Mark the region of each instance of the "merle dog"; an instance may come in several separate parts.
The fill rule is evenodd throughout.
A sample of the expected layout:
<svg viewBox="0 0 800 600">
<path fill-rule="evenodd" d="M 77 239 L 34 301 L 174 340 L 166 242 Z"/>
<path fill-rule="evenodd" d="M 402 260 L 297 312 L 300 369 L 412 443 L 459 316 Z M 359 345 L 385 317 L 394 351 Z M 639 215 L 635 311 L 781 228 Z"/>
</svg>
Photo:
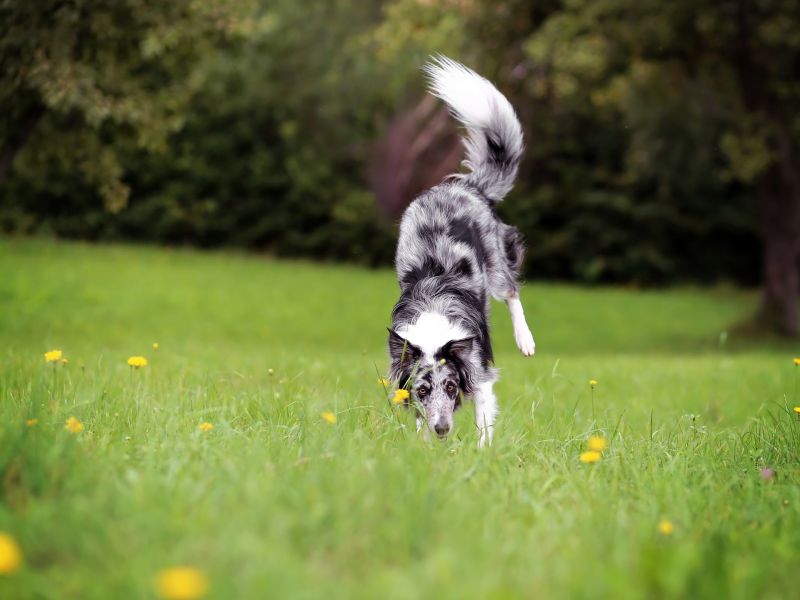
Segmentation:
<svg viewBox="0 0 800 600">
<path fill-rule="evenodd" d="M 426 421 L 428 430 L 443 438 L 452 430 L 454 410 L 460 406 L 463 397 L 473 398 L 481 446 L 492 441 L 497 402 L 492 387 L 497 380 L 488 328 L 490 296 L 506 302 L 511 315 L 517 347 L 526 356 L 534 355 L 535 342 L 526 322 L 519 296 L 518 278 L 525 248 L 519 230 L 500 221 L 495 208 L 513 186 L 523 148 L 522 129 L 509 101 L 487 80 L 461 64 L 439 56 L 424 66 L 432 94 L 445 101 L 454 117 L 466 128 L 466 173 L 451 175 L 442 183 L 419 195 L 405 211 L 401 223 L 395 263 L 402 295 L 393 309 L 389 340 L 392 380 L 406 388 L 425 410 L 417 418 L 418 432 Z"/>
</svg>

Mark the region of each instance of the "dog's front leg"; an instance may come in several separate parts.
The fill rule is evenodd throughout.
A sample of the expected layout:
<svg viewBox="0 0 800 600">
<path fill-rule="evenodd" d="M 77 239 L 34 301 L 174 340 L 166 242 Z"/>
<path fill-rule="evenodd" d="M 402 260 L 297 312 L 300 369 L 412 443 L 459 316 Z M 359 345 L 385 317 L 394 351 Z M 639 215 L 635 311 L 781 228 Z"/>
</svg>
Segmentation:
<svg viewBox="0 0 800 600">
<path fill-rule="evenodd" d="M 484 447 L 486 444 L 491 445 L 493 439 L 495 419 L 498 411 L 497 400 L 493 392 L 493 386 L 494 382 L 487 382 L 479 385 L 474 397 L 476 425 L 480 431 L 479 447 Z"/>
<path fill-rule="evenodd" d="M 523 355 L 528 356 L 532 356 L 535 352 L 535 341 L 526 321 L 520 298 L 518 293 L 515 293 L 506 299 L 506 303 L 508 307 L 513 325 L 516 344 Z"/>
</svg>

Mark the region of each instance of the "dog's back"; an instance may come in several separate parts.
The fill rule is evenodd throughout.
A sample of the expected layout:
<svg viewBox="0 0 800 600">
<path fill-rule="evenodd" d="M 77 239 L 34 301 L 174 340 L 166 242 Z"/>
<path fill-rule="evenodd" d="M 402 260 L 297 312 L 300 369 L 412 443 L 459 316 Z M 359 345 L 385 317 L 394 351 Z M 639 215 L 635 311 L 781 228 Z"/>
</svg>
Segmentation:
<svg viewBox="0 0 800 600">
<path fill-rule="evenodd" d="M 402 219 L 395 261 L 398 279 L 405 299 L 395 308 L 395 316 L 406 322 L 424 311 L 437 309 L 477 335 L 484 365 L 493 359 L 485 320 L 490 294 L 503 300 L 509 288 L 515 287 L 523 252 L 521 237 L 516 229 L 501 222 L 493 209 L 513 185 L 523 148 L 521 127 L 509 102 L 489 81 L 456 62 L 440 57 L 425 67 L 432 93 L 445 101 L 453 114 L 467 129 L 465 144 L 468 153 L 464 162 L 470 172 L 450 176 L 447 181 L 425 192 L 410 205 Z M 465 304 L 474 310 L 465 313 L 458 304 Z M 462 302 L 447 302 L 455 296 Z"/>
</svg>

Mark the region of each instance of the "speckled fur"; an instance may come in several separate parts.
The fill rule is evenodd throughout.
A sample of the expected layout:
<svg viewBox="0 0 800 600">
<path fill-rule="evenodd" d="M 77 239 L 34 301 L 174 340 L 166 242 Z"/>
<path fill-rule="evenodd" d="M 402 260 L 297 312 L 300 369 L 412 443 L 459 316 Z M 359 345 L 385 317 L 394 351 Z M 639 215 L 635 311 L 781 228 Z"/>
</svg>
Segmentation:
<svg viewBox="0 0 800 600">
<path fill-rule="evenodd" d="M 522 316 L 518 280 L 525 249 L 519 230 L 500 221 L 494 206 L 512 186 L 522 151 L 522 131 L 509 103 L 488 81 L 454 61 L 441 57 L 426 66 L 433 93 L 447 101 L 455 117 L 465 125 L 468 173 L 453 175 L 412 202 L 402 218 L 395 262 L 401 295 L 393 310 L 389 341 L 392 378 L 402 387 L 407 387 L 424 408 L 429 430 L 445 436 L 452 426 L 452 412 L 461 404 L 461 395 L 476 397 L 476 422 L 482 432 L 481 441 L 490 440 L 497 406 L 490 386 L 497 379 L 488 327 L 490 296 L 509 303 L 518 344 L 525 355 L 533 354 L 533 339 Z M 449 393 L 456 384 L 457 394 Z"/>
</svg>

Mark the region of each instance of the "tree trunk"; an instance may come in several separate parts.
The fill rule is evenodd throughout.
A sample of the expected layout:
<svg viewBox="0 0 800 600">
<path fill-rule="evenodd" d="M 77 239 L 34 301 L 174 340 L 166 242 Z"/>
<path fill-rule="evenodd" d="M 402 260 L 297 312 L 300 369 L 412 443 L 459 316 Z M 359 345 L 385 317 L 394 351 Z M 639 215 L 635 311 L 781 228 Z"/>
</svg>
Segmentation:
<svg viewBox="0 0 800 600">
<path fill-rule="evenodd" d="M 798 336 L 798 296 L 800 292 L 800 185 L 800 163 L 797 146 L 790 136 L 793 112 L 786 114 L 781 100 L 769 86 L 769 67 L 784 58 L 773 54 L 759 42 L 758 27 L 767 16 L 754 0 L 739 0 L 735 3 L 738 34 L 730 59 L 737 68 L 740 88 L 744 104 L 751 114 L 770 124 L 773 162 L 761 177 L 759 193 L 760 228 L 763 240 L 763 250 L 761 303 L 757 319 L 764 328 L 791 336 Z"/>
<path fill-rule="evenodd" d="M 800 273 L 797 268 L 800 263 L 800 193 L 797 171 L 794 167 L 788 140 L 783 139 L 778 152 L 778 159 L 762 178 L 760 193 L 760 211 L 761 229 L 764 243 L 762 292 L 759 320 L 768 328 L 790 336 L 797 336 L 800 332 L 798 321 L 798 300 L 800 296 Z"/>
<path fill-rule="evenodd" d="M 377 143 L 369 165 L 369 178 L 371 187 L 384 213 L 394 217 L 399 216 L 416 195 L 422 191 L 440 182 L 442 178 L 456 170 L 463 153 L 463 148 L 456 133 L 456 128 L 446 109 L 436 102 L 432 96 L 426 95 L 413 109 L 404 111 L 392 119 L 382 140 Z"/>
</svg>

